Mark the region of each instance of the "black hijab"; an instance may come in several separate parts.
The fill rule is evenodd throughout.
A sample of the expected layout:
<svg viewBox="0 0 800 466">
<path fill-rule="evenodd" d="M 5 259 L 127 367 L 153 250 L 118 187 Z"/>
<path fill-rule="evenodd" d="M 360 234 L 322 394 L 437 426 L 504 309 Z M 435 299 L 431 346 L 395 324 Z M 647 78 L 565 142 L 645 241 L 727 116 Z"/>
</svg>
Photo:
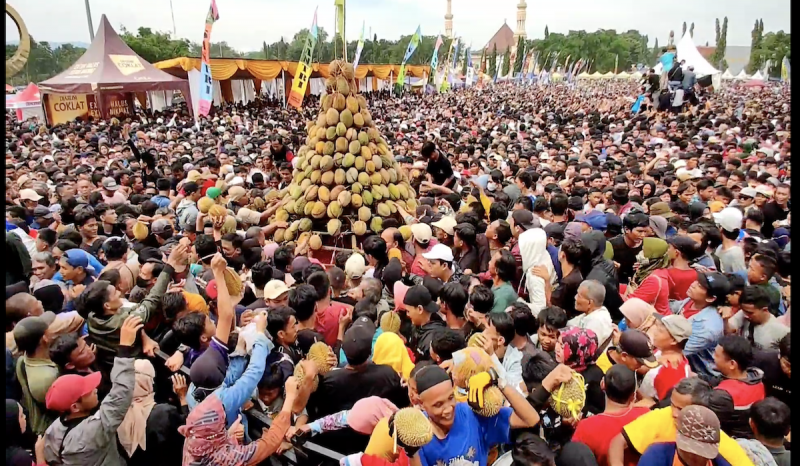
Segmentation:
<svg viewBox="0 0 800 466">
<path fill-rule="evenodd" d="M 34 463 L 30 453 L 22 448 L 23 436 L 19 420 L 20 405 L 14 400 L 6 399 L 6 421 L 5 428 L 6 456 L 5 465 L 10 466 L 29 466 Z"/>
</svg>

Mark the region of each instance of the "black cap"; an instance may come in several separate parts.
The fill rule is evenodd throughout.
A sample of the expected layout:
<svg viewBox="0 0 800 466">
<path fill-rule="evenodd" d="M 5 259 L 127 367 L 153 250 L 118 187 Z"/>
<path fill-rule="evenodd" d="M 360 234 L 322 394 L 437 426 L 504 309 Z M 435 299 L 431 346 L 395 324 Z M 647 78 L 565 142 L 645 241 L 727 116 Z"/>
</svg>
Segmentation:
<svg viewBox="0 0 800 466">
<path fill-rule="evenodd" d="M 722 274 L 717 272 L 704 273 L 698 272 L 698 278 L 697 280 L 700 285 L 707 290 L 707 294 L 715 298 L 718 302 L 726 298 L 731 289 L 729 280 Z"/>
<path fill-rule="evenodd" d="M 557 241 L 562 241 L 564 236 L 564 232 L 567 224 L 561 223 L 556 223 L 552 222 L 545 226 L 544 230 L 548 238 L 552 238 Z"/>
<path fill-rule="evenodd" d="M 30 352 L 36 349 L 42 338 L 46 333 L 48 328 L 56 318 L 55 314 L 51 312 L 46 312 L 39 316 L 28 316 L 19 321 L 14 327 L 12 333 L 15 342 L 20 351 L 24 353 Z"/>
<path fill-rule="evenodd" d="M 404 304 L 413 307 L 421 307 L 426 311 L 430 313 L 435 313 L 439 311 L 439 307 L 437 303 L 433 301 L 430 291 L 424 285 L 415 285 L 408 290 L 404 299 Z"/>
<path fill-rule="evenodd" d="M 362 317 L 357 319 L 345 333 L 342 343 L 342 348 L 349 365 L 359 365 L 365 363 L 370 357 L 372 350 L 372 342 L 376 329 L 374 324 L 366 317 Z"/>
<path fill-rule="evenodd" d="M 526 210 L 517 210 L 512 212 L 512 218 L 514 222 L 514 225 L 519 227 L 523 230 L 526 231 L 533 228 L 540 227 L 540 225 L 538 221 L 530 211 Z"/>
<path fill-rule="evenodd" d="M 675 248 L 686 259 L 690 261 L 698 257 L 701 253 L 700 244 L 692 238 L 687 236 L 674 236 L 671 238 L 667 239 L 667 243 Z"/>
<path fill-rule="evenodd" d="M 42 206 L 38 206 L 34 208 L 33 214 L 34 218 L 44 218 L 49 219 L 53 217 L 48 207 Z"/>
<path fill-rule="evenodd" d="M 635 358 L 640 362 L 647 367 L 652 368 L 656 367 L 658 364 L 653 352 L 653 348 L 649 338 L 645 333 L 635 329 L 630 329 L 622 332 L 617 349 Z"/>
</svg>

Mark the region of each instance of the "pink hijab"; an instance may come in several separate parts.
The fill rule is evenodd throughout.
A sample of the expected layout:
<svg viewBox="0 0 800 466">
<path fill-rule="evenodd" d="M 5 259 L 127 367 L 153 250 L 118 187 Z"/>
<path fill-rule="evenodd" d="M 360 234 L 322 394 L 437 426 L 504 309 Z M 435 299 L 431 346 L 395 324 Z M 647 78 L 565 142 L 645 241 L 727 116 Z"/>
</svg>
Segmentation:
<svg viewBox="0 0 800 466">
<path fill-rule="evenodd" d="M 394 283 L 394 288 L 393 292 L 395 305 L 395 310 L 401 311 L 405 312 L 404 303 L 404 299 L 406 294 L 410 287 L 403 284 L 399 281 Z"/>
<path fill-rule="evenodd" d="M 254 442 L 248 445 L 239 445 L 228 433 L 226 429 L 226 419 L 223 405 L 216 395 L 212 394 L 193 409 L 187 418 L 186 425 L 179 427 L 179 431 L 186 439 L 184 444 L 182 466 L 189 466 L 193 464 L 216 464 L 228 466 L 244 466 L 253 456 L 256 452 L 257 444 Z"/>
<path fill-rule="evenodd" d="M 383 398 L 375 396 L 371 396 L 360 400 L 356 402 L 347 417 L 347 423 L 353 430 L 366 435 L 372 434 L 376 424 L 382 419 L 390 416 L 398 410 L 394 404 Z"/>
</svg>

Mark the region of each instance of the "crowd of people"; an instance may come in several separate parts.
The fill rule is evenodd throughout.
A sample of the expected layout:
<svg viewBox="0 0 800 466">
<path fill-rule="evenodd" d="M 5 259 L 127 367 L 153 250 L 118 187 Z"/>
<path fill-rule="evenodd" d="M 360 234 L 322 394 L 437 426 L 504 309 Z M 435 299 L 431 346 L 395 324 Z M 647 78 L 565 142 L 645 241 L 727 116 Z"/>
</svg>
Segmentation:
<svg viewBox="0 0 800 466">
<path fill-rule="evenodd" d="M 252 465 L 270 462 L 309 439 L 342 455 L 341 464 L 419 466 L 687 465 L 780 466 L 790 465 L 790 91 L 779 83 L 753 89 L 735 84 L 713 91 L 701 90 L 680 109 L 660 112 L 634 82 L 594 81 L 545 85 L 496 84 L 431 95 L 365 93 L 376 125 L 412 182 L 419 206 L 383 219 L 383 227 L 326 256 L 303 241 L 272 242 L 273 233 L 288 223 L 274 218 L 293 175 L 293 162 L 319 106 L 312 96 L 300 112 L 268 99 L 219 107 L 196 122 L 183 106 L 105 120 L 78 121 L 52 126 L 6 113 L 6 465 Z M 272 425 L 260 431 L 252 426 L 252 412 L 269 416 Z M 213 205 L 225 208 L 227 216 L 212 217 Z"/>
</svg>

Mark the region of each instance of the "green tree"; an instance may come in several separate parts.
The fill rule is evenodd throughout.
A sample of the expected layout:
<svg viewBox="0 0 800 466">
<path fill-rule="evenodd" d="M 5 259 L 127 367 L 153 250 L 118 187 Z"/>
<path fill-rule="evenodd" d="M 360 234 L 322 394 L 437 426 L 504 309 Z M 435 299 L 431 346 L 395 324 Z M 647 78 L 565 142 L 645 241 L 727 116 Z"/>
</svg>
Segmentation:
<svg viewBox="0 0 800 466">
<path fill-rule="evenodd" d="M 516 53 L 516 57 L 513 70 L 514 70 L 514 73 L 518 73 L 522 71 L 522 69 L 526 51 L 525 46 L 525 42 L 522 36 L 520 36 L 517 43 Z"/>
<path fill-rule="evenodd" d="M 140 27 L 135 34 L 129 31 L 122 25 L 120 36 L 123 40 L 131 49 L 148 62 L 153 63 L 181 56 L 188 56 L 193 46 L 187 39 L 173 39 L 170 33 L 164 32 L 154 31 L 150 28 Z M 200 56 L 199 45 L 198 46 L 196 56 Z"/>
<path fill-rule="evenodd" d="M 481 54 L 480 59 L 477 65 L 477 71 L 483 71 L 482 68 L 485 58 L 485 48 L 482 48 L 481 50 Z"/>
<path fill-rule="evenodd" d="M 652 52 L 647 46 L 647 38 L 635 29 L 619 33 L 614 30 L 605 30 L 601 29 L 593 32 L 579 31 L 570 31 L 566 34 L 553 32 L 545 39 L 533 40 L 531 46 L 540 55 L 540 65 L 549 70 L 557 53 L 561 63 L 568 56 L 575 60 L 582 58 L 592 62 L 591 70 L 603 73 L 614 70 L 615 60 L 618 55 L 619 69 L 628 70 L 632 64 L 643 63 L 652 64 L 659 52 L 657 40 L 656 45 Z"/>
<path fill-rule="evenodd" d="M 544 37 L 546 40 L 549 36 L 550 35 L 548 26 L 546 24 L 544 32 Z"/>
<path fill-rule="evenodd" d="M 682 25 L 682 37 L 686 34 L 687 28 L 687 23 L 684 21 Z"/>
<path fill-rule="evenodd" d="M 511 64 L 510 63 L 510 49 L 507 49 L 504 54 L 501 73 L 501 76 L 507 76 L 509 72 Z"/>
<path fill-rule="evenodd" d="M 33 82 L 37 83 L 48 79 L 64 71 L 76 61 L 85 53 L 86 49 L 67 44 L 54 48 L 46 41 L 38 42 L 31 36 L 31 51 L 28 60 L 20 73 L 7 80 L 8 84 L 15 86 L 23 86 Z M 12 57 L 17 49 L 17 45 L 6 44 L 6 59 Z"/>
<path fill-rule="evenodd" d="M 488 72 L 489 76 L 494 76 L 497 70 L 496 66 L 497 64 L 497 47 L 496 42 L 493 46 L 492 52 L 489 57 Z"/>
<path fill-rule="evenodd" d="M 696 23 L 692 22 L 689 31 L 690 35 L 692 38 L 694 34 L 695 24 Z"/>
<path fill-rule="evenodd" d="M 648 63 L 652 64 L 656 61 L 661 52 L 659 46 L 658 39 L 656 36 L 652 53 L 650 58 L 651 58 Z"/>
<path fill-rule="evenodd" d="M 758 61 L 762 67 L 768 61 L 770 61 L 770 68 L 766 71 L 770 77 L 779 77 L 781 69 L 782 61 L 784 57 L 791 57 L 791 35 L 782 30 L 775 33 L 771 32 L 764 35 L 757 51 Z"/>
<path fill-rule="evenodd" d="M 763 40 L 763 20 L 756 20 L 755 23 L 754 28 L 751 34 L 751 53 L 747 68 L 747 72 L 752 74 L 761 68 L 764 63 L 762 55 L 760 51 Z"/>
<path fill-rule="evenodd" d="M 724 59 L 726 46 L 727 26 L 727 17 L 724 17 L 722 28 L 720 30 L 719 20 L 717 17 L 716 28 L 716 35 L 715 48 L 714 52 L 710 58 L 711 65 L 723 70 L 726 68 Z"/>
</svg>

